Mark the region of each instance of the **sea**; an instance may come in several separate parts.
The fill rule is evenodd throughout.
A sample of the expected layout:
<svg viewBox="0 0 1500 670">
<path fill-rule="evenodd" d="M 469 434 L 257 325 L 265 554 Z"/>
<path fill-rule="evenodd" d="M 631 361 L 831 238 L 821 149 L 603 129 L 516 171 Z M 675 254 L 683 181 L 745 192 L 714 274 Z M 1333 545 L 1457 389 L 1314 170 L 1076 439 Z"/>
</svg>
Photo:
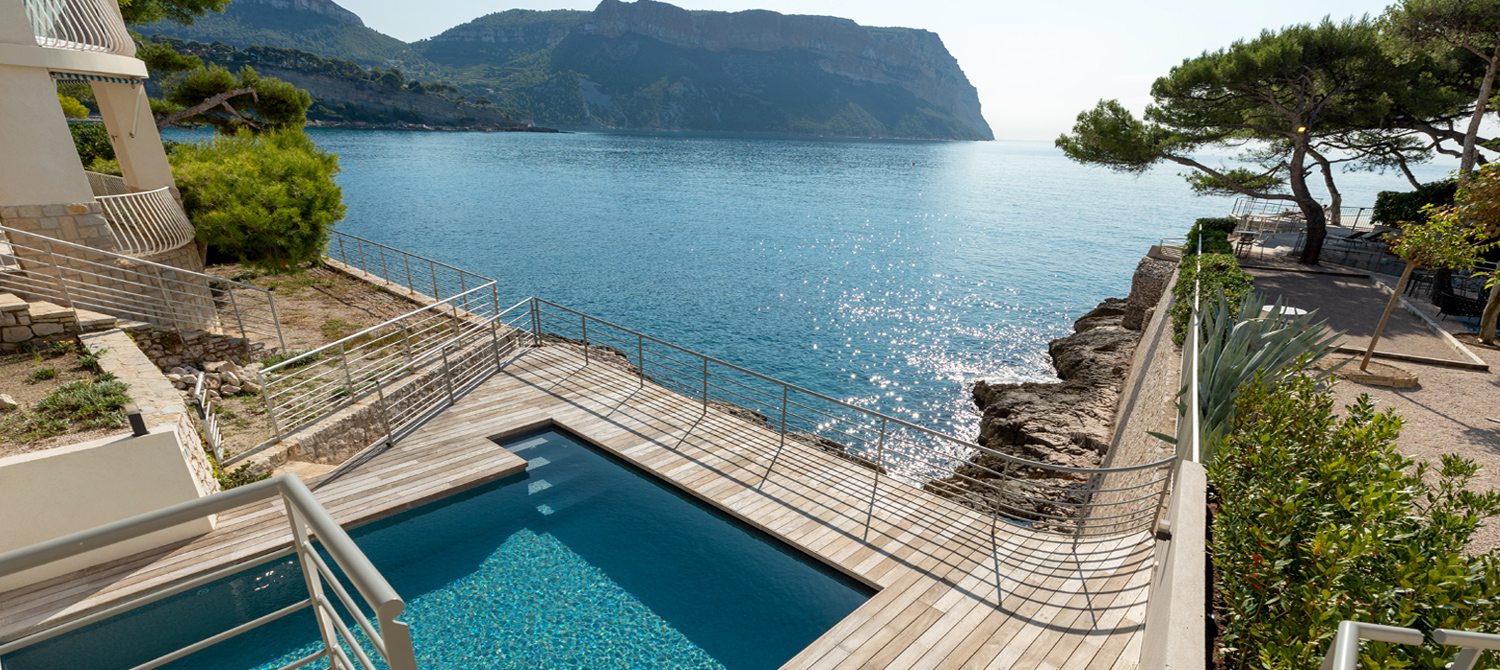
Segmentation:
<svg viewBox="0 0 1500 670">
<path fill-rule="evenodd" d="M 1135 176 L 1074 164 L 1046 141 L 936 142 L 640 132 L 476 133 L 310 129 L 316 144 L 338 155 L 347 214 L 337 230 L 417 253 L 497 280 L 502 304 L 536 296 L 779 379 L 964 438 L 975 437 L 979 418 L 969 390 L 976 379 L 1012 382 L 1056 380 L 1046 343 L 1070 333 L 1073 322 L 1107 297 L 1126 297 L 1135 265 L 1160 238 L 1183 236 L 1195 218 L 1229 214 L 1233 198 L 1193 196 L 1174 165 Z M 1349 173 L 1337 175 L 1346 206 L 1370 206 L 1380 190 L 1410 190 L 1398 174 Z M 1448 166 L 1425 166 L 1423 180 L 1441 178 Z"/>
</svg>

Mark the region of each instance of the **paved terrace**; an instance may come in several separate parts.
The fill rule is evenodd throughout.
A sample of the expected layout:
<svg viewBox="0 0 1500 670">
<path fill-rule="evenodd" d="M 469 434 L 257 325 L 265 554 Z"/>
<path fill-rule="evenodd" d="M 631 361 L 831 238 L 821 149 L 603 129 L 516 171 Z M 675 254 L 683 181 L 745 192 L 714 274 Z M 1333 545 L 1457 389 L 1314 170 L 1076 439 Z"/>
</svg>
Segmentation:
<svg viewBox="0 0 1500 670">
<path fill-rule="evenodd" d="M 642 386 L 632 372 L 597 362 L 586 367 L 577 347 L 556 344 L 523 351 L 494 376 L 396 445 L 333 481 L 314 483 L 314 493 L 340 523 L 353 527 L 522 470 L 525 463 L 487 438 L 554 422 L 880 590 L 874 597 L 789 662 L 785 668 L 1011 668 L 1124 669 L 1138 665 L 1148 584 L 1154 564 L 1153 543 L 1146 534 L 1079 543 L 1002 522 L 881 476 L 871 470 L 789 439 L 778 457 L 779 433 L 649 384 Z M 247 558 L 281 553 L 289 546 L 280 505 L 265 504 L 222 515 L 216 531 L 191 542 L 0 595 L 0 641 L 40 624 L 67 620 L 129 595 Z M 879 490 L 871 510 L 872 488 Z"/>
</svg>

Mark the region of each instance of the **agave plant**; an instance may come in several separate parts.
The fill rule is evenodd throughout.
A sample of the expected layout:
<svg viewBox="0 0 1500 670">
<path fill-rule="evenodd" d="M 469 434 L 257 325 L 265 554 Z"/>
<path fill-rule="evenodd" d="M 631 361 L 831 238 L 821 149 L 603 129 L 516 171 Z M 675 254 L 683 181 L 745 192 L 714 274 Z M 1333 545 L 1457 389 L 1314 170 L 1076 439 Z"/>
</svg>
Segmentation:
<svg viewBox="0 0 1500 670">
<path fill-rule="evenodd" d="M 1293 364 L 1306 369 L 1331 352 L 1341 334 L 1330 330 L 1324 321 L 1314 323 L 1315 310 L 1296 317 L 1286 314 L 1286 307 L 1279 300 L 1268 308 L 1264 295 L 1252 292 L 1235 309 L 1220 295 L 1213 309 L 1207 310 L 1201 322 L 1198 388 L 1202 460 L 1206 466 L 1212 462 L 1214 451 L 1226 435 L 1234 418 L 1237 390 L 1261 371 L 1264 379 L 1277 379 L 1281 370 Z M 1343 364 L 1319 374 L 1324 378 Z"/>
</svg>

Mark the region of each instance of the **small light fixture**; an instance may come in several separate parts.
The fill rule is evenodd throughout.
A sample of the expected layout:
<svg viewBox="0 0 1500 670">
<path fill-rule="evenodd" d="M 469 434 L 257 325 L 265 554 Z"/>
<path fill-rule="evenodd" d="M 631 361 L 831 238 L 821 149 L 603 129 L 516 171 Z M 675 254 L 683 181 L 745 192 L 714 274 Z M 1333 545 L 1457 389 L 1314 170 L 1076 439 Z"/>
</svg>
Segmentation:
<svg viewBox="0 0 1500 670">
<path fill-rule="evenodd" d="M 1305 133 L 1308 129 L 1304 126 L 1300 126 L 1297 130 L 1298 133 Z"/>
<path fill-rule="evenodd" d="M 128 403 L 124 409 L 130 426 L 132 430 L 133 436 L 139 437 L 149 434 L 146 424 L 139 408 L 135 403 Z"/>
</svg>

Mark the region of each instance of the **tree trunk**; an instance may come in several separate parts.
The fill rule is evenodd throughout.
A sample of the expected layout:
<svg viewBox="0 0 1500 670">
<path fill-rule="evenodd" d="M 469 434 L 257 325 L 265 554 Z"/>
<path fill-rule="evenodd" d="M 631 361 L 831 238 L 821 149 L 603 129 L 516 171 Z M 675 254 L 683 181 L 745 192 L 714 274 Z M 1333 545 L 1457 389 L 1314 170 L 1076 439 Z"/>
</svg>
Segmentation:
<svg viewBox="0 0 1500 670">
<path fill-rule="evenodd" d="M 1327 210 L 1328 221 L 1333 225 L 1342 225 L 1341 210 L 1341 194 L 1337 188 L 1334 180 L 1332 164 L 1320 154 L 1313 152 L 1309 152 L 1319 164 L 1322 173 L 1324 177 L 1325 185 L 1330 195 L 1330 204 Z"/>
<path fill-rule="evenodd" d="M 1500 281 L 1496 281 L 1490 292 L 1486 305 L 1481 318 L 1481 342 L 1492 345 L 1496 343 L 1497 329 L 1497 318 L 1500 318 Z"/>
<path fill-rule="evenodd" d="M 1311 195 L 1306 182 L 1306 171 L 1304 167 L 1307 154 L 1305 137 L 1297 142 L 1291 158 L 1289 170 L 1289 181 L 1293 196 L 1304 216 L 1307 228 L 1306 241 L 1298 263 L 1306 265 L 1318 265 L 1323 243 L 1326 237 L 1326 219 L 1322 206 Z"/>
<path fill-rule="evenodd" d="M 1477 153 L 1476 142 L 1486 108 L 1497 72 L 1500 67 L 1500 46 L 1497 46 L 1490 58 L 1485 75 L 1482 81 L 1475 108 L 1465 135 L 1460 168 L 1459 172 L 1461 181 L 1466 181 L 1475 166 Z"/>
<path fill-rule="evenodd" d="M 1378 324 L 1371 341 L 1360 364 L 1360 371 L 1365 372 L 1372 357 L 1378 342 L 1390 316 L 1399 300 L 1402 293 L 1416 265 L 1416 261 L 1408 260 L 1405 269 L 1392 293 L 1384 312 Z"/>
</svg>

